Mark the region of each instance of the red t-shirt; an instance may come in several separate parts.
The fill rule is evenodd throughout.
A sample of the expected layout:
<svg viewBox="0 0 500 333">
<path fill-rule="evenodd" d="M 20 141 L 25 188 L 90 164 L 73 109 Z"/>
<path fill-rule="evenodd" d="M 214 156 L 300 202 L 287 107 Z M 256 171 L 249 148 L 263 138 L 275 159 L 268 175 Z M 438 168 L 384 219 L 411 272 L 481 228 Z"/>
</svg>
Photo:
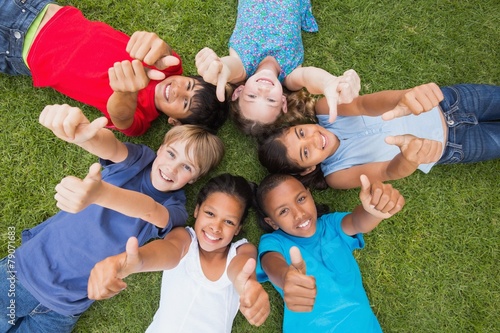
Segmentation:
<svg viewBox="0 0 500 333">
<path fill-rule="evenodd" d="M 41 30 L 32 45 L 27 60 L 32 73 L 34 87 L 50 87 L 80 102 L 96 107 L 109 119 L 109 115 L 107 111 L 107 102 L 113 91 L 109 85 L 108 70 L 116 61 L 133 60 L 125 50 L 130 37 L 104 23 L 86 19 L 78 9 L 71 7 L 63 7 L 55 15 Z M 139 92 L 137 107 L 132 125 L 127 129 L 121 131 L 127 135 L 134 136 L 143 134 L 150 127 L 150 123 L 160 115 L 154 104 L 155 87 L 160 81 L 151 80 L 147 87 Z M 168 68 L 163 71 L 167 76 L 178 75 L 182 74 L 182 63 Z M 110 119 L 109 127 L 114 127 Z M 177 53 L 172 54 L 180 59 Z"/>
</svg>

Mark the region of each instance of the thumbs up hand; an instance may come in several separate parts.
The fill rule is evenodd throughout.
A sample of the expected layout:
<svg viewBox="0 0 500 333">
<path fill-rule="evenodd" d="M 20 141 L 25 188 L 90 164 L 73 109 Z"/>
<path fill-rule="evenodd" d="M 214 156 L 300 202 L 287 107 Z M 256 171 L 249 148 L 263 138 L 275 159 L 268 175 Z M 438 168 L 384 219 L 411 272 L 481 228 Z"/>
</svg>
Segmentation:
<svg viewBox="0 0 500 333">
<path fill-rule="evenodd" d="M 306 276 L 306 264 L 302 258 L 300 251 L 296 246 L 290 248 L 290 252 L 291 264 L 285 276 L 283 289 L 284 295 L 284 300 L 286 305 L 291 311 L 300 312 L 308 312 L 312 311 L 315 301 L 316 294 L 317 292 L 315 278 L 312 276 Z"/>
<path fill-rule="evenodd" d="M 139 253 L 138 242 L 137 238 L 132 237 L 127 241 L 126 248 L 126 252 L 118 255 L 109 257 L 97 263 L 91 271 L 88 282 L 88 298 L 96 300 L 107 299 L 119 293 L 119 292 L 127 287 L 127 285 L 122 279 L 133 273 L 140 271 L 142 264 L 142 260 Z"/>
<path fill-rule="evenodd" d="M 270 307 L 269 298 L 267 293 L 256 279 L 254 273 L 256 264 L 255 259 L 251 258 L 247 260 L 241 271 L 237 276 L 234 285 L 240 296 L 240 311 L 246 318 L 251 325 L 259 326 L 263 324 L 267 318 L 270 312 Z"/>
<path fill-rule="evenodd" d="M 56 193 L 55 198 L 57 201 L 57 207 L 62 210 L 71 213 L 77 213 L 96 201 L 101 193 L 102 182 L 100 168 L 100 164 L 95 163 L 89 168 L 89 172 L 83 180 L 73 176 L 66 176 L 56 187 Z"/>
<path fill-rule="evenodd" d="M 404 135 L 390 136 L 386 137 L 385 142 L 388 144 L 395 145 L 399 147 L 405 159 L 409 162 L 415 165 L 415 168 L 422 164 L 436 162 L 440 159 L 443 150 L 441 142 L 433 140 L 418 138 L 409 134 Z"/>
<path fill-rule="evenodd" d="M 442 92 L 438 85 L 434 83 L 428 83 L 413 88 L 404 94 L 397 106 L 392 110 L 386 112 L 382 115 L 382 119 L 389 120 L 411 114 L 417 115 L 429 111 L 436 106 L 444 99 Z"/>
</svg>

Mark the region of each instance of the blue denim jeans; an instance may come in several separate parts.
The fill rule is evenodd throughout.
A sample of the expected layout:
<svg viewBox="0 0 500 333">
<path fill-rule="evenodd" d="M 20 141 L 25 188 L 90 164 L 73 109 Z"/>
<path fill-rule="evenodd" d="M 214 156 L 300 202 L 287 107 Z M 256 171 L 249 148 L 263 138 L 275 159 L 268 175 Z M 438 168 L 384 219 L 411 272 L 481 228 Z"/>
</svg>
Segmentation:
<svg viewBox="0 0 500 333">
<path fill-rule="evenodd" d="M 39 13 L 45 6 L 54 0 L 0 0 L 0 72 L 6 73 L 12 75 L 32 75 L 22 58 L 22 51 L 26 32 Z"/>
<path fill-rule="evenodd" d="M 58 333 L 71 332 L 80 316 L 67 316 L 59 314 L 51 310 L 44 306 L 28 292 L 16 278 L 15 273 L 15 258 L 12 254 L 10 259 L 8 256 L 0 260 L 0 333 L 10 333 L 14 332 L 23 333 Z"/>
<path fill-rule="evenodd" d="M 441 88 L 445 98 L 440 104 L 448 126 L 448 140 L 443 155 L 437 164 L 468 163 L 477 162 L 500 158 L 500 86 L 477 84 L 462 84 Z"/>
</svg>

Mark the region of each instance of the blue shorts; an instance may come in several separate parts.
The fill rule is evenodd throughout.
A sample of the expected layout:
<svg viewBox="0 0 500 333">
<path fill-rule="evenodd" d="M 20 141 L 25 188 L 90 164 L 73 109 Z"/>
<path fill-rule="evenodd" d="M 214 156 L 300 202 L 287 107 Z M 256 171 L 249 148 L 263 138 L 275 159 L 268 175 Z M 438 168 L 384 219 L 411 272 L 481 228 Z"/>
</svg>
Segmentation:
<svg viewBox="0 0 500 333">
<path fill-rule="evenodd" d="M 53 2 L 53 0 L 0 0 L 0 72 L 12 75 L 31 75 L 29 68 L 26 65 L 22 57 L 22 50 L 26 32 L 40 12 L 46 5 Z"/>
</svg>

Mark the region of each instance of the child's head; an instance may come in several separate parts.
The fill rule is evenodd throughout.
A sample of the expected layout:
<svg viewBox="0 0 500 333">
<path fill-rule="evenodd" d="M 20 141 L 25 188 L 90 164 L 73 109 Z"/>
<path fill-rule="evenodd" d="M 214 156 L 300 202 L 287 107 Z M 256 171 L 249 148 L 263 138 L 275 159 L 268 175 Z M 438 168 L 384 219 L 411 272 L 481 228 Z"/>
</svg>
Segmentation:
<svg viewBox="0 0 500 333">
<path fill-rule="evenodd" d="M 264 178 L 258 187 L 256 195 L 256 199 L 259 210 L 259 225 L 264 231 L 269 232 L 280 229 L 284 232 L 291 235 L 299 237 L 310 237 L 316 232 L 316 223 L 318 214 L 316 205 L 310 191 L 298 180 L 291 175 L 281 174 L 270 174 Z"/>
<path fill-rule="evenodd" d="M 247 217 L 249 208 L 254 204 L 254 196 L 255 184 L 248 182 L 245 178 L 225 173 L 210 179 L 207 183 L 200 191 L 197 198 L 194 216 L 196 220 L 194 228 L 201 248 L 207 251 L 214 251 L 220 249 L 225 249 L 232 240 L 234 236 L 238 234 Z"/>
<path fill-rule="evenodd" d="M 313 121 L 315 117 L 314 111 L 315 99 L 304 89 L 290 93 L 286 88 L 283 92 L 283 96 L 286 96 L 284 103 L 286 107 L 286 112 L 280 112 L 269 122 L 264 121 L 259 115 L 265 109 L 260 109 L 255 106 L 251 106 L 246 112 L 242 110 L 243 98 L 235 98 L 235 94 L 241 86 L 236 89 L 232 100 L 229 105 L 230 114 L 236 125 L 241 131 L 248 135 L 259 137 L 271 131 L 275 128 L 288 124 L 294 124 Z M 241 93 L 236 95 L 241 96 Z"/>
<path fill-rule="evenodd" d="M 227 118 L 228 110 L 227 102 L 218 102 L 216 95 L 216 86 L 206 82 L 199 76 L 187 76 L 175 75 L 166 78 L 157 85 L 155 89 L 155 105 L 158 110 L 169 117 L 169 121 L 172 125 L 183 124 L 191 124 L 203 126 L 212 131 L 215 132 L 221 127 Z"/>
<path fill-rule="evenodd" d="M 325 180 L 321 171 L 320 163 L 335 152 L 338 146 L 338 140 L 335 135 L 319 125 L 315 124 L 304 124 L 288 127 L 283 127 L 276 130 L 260 142 L 258 152 L 259 162 L 271 173 L 284 173 L 294 175 L 311 188 L 323 189 L 327 187 Z"/>
<path fill-rule="evenodd" d="M 180 126 L 175 126 L 169 130 L 165 136 L 164 140 L 157 152 L 157 156 L 152 166 L 151 177 L 153 185 L 157 190 L 165 192 L 181 189 L 187 184 L 192 184 L 199 178 L 205 175 L 213 168 L 219 164 L 224 154 L 224 144 L 220 138 L 201 127 L 193 125 L 184 125 Z"/>
</svg>

